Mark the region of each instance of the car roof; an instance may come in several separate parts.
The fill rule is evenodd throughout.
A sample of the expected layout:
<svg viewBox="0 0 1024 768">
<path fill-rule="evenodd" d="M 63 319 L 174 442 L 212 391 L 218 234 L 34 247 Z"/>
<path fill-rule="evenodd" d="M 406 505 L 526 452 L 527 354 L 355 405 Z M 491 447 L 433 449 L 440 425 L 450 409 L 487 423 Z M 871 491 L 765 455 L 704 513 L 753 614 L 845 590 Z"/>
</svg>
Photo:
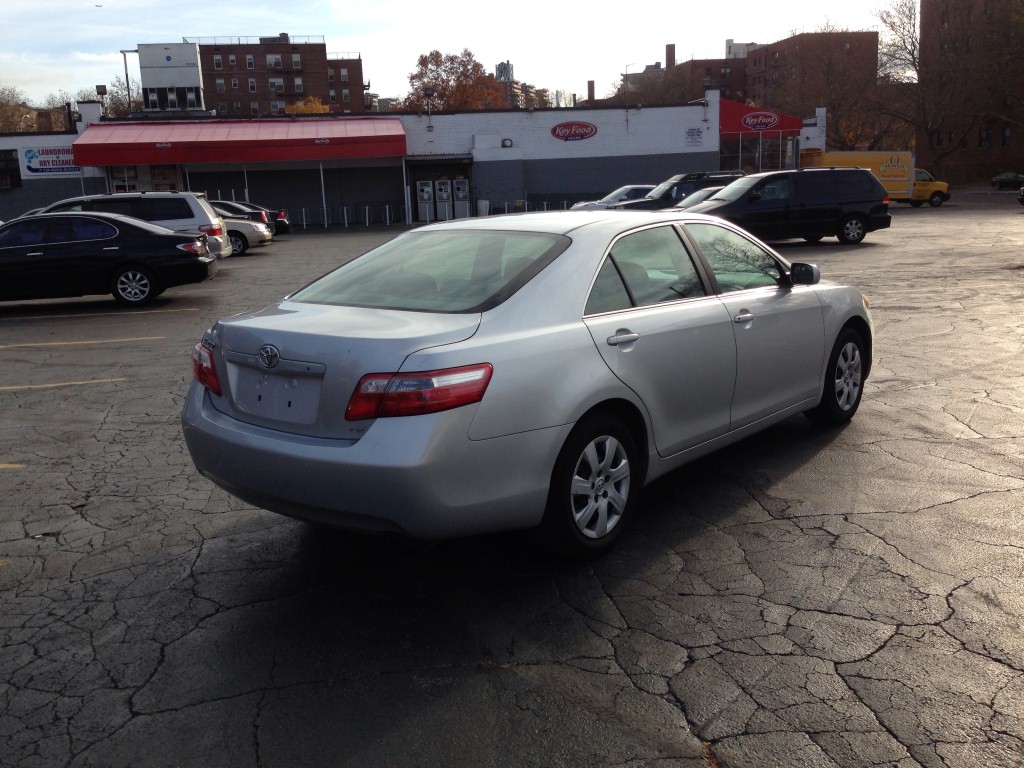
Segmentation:
<svg viewBox="0 0 1024 768">
<path fill-rule="evenodd" d="M 722 219 L 714 216 L 690 213 L 685 209 L 662 209 L 625 212 L 613 209 L 589 210 L 575 210 L 510 214 L 453 220 L 426 225 L 413 231 L 443 231 L 464 230 L 487 231 L 520 231 L 566 235 L 582 228 L 603 228 L 612 231 L 623 231 L 647 224 L 692 221 L 723 223 Z"/>
</svg>

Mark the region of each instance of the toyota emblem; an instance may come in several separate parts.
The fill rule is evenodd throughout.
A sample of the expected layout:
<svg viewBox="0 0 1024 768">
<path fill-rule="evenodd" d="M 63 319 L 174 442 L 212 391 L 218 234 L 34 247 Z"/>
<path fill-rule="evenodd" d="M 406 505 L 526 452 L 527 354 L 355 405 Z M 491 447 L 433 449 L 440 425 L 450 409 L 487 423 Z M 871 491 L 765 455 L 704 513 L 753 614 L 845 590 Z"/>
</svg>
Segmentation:
<svg viewBox="0 0 1024 768">
<path fill-rule="evenodd" d="M 272 345 L 267 344 L 260 347 L 258 354 L 258 358 L 261 365 L 267 369 L 271 369 L 277 366 L 280 360 L 280 354 L 277 348 Z"/>
</svg>

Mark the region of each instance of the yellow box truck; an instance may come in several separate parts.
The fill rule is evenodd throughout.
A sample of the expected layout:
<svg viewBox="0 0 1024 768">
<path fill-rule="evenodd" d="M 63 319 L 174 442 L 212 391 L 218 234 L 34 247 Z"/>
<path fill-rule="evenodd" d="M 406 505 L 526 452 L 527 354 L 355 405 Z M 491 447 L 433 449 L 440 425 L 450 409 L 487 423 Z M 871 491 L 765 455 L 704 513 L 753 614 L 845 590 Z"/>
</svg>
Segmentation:
<svg viewBox="0 0 1024 768">
<path fill-rule="evenodd" d="M 938 181 L 926 170 L 915 168 L 913 152 L 907 151 L 831 151 L 805 150 L 801 155 L 801 167 L 857 167 L 870 169 L 888 191 L 891 202 L 905 202 L 917 208 L 926 202 L 933 207 L 939 207 L 951 197 L 947 182 Z"/>
</svg>

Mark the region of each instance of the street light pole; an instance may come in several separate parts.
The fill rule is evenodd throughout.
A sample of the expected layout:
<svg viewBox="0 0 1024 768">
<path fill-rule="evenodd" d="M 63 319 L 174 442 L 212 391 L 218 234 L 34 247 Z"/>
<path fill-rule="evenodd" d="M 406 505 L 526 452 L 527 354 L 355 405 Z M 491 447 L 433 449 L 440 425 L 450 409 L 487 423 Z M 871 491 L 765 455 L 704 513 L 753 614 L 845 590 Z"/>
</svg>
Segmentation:
<svg viewBox="0 0 1024 768">
<path fill-rule="evenodd" d="M 127 53 L 138 53 L 138 49 L 126 49 L 119 51 L 123 54 L 125 77 L 126 99 L 126 116 L 130 116 L 132 110 L 131 105 L 130 85 L 127 62 Z"/>
</svg>

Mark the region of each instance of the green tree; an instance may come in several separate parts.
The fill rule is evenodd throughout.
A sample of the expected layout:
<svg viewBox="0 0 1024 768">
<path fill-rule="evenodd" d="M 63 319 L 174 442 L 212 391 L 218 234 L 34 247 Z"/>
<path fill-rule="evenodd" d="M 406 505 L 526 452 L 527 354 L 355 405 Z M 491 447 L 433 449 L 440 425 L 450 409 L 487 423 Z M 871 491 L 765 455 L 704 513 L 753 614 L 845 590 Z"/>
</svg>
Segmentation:
<svg viewBox="0 0 1024 768">
<path fill-rule="evenodd" d="M 428 92 L 433 92 L 429 97 L 430 108 L 438 110 L 471 110 L 496 109 L 508 106 L 504 88 L 474 57 L 469 49 L 464 49 L 460 55 L 444 54 L 435 50 L 418 58 L 416 70 L 409 75 L 410 92 L 402 104 L 405 109 L 423 109 L 427 107 Z"/>
<path fill-rule="evenodd" d="M 21 90 L 13 86 L 0 85 L 0 133 L 17 132 L 22 125 L 22 119 L 26 112 L 26 96 Z"/>
</svg>

